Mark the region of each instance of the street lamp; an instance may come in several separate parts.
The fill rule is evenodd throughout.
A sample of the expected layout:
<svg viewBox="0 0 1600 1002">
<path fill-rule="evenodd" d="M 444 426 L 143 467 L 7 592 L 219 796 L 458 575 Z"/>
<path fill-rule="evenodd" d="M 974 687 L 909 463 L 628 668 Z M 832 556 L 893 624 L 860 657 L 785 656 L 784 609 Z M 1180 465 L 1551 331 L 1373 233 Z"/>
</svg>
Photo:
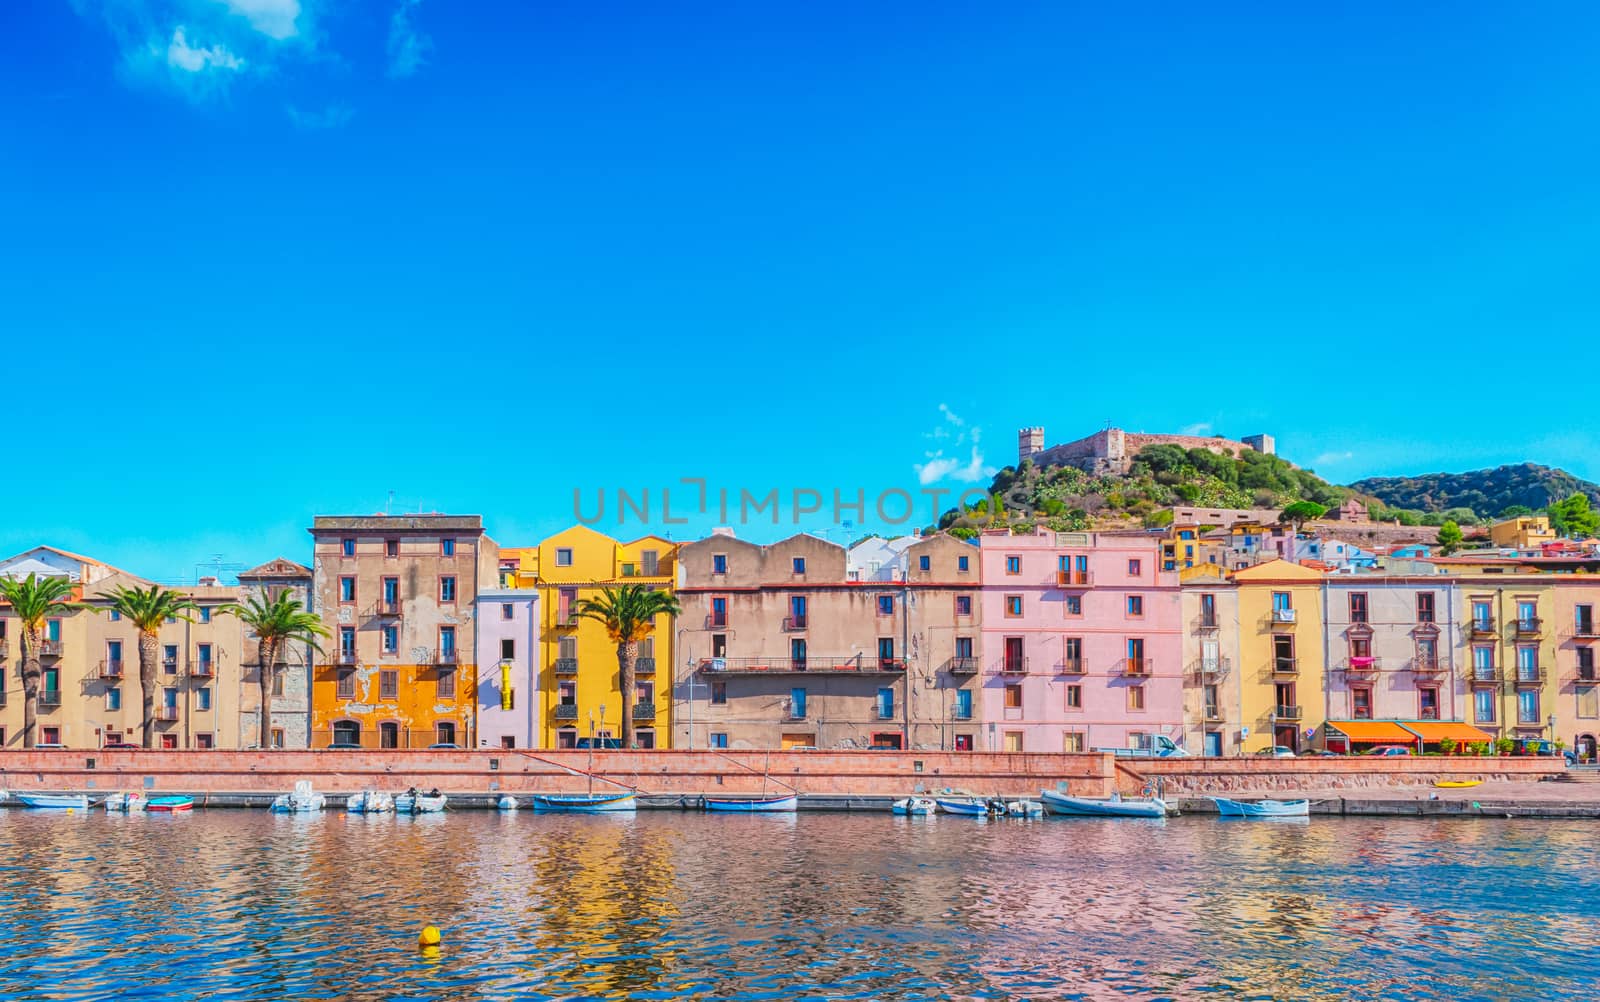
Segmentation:
<svg viewBox="0 0 1600 1002">
<path fill-rule="evenodd" d="M 1556 736 L 1557 718 L 1553 713 L 1547 718 L 1547 723 L 1550 729 L 1550 740 L 1553 745 L 1556 740 Z"/>
</svg>

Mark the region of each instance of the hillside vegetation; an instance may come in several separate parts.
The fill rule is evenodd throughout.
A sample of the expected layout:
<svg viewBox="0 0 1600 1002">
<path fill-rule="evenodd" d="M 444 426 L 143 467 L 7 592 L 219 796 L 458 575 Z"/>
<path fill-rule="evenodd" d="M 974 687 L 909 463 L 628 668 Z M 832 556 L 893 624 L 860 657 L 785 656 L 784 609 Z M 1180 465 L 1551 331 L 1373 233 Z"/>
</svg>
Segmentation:
<svg viewBox="0 0 1600 1002">
<path fill-rule="evenodd" d="M 1404 510 L 1409 514 L 1449 513 L 1456 521 L 1466 522 L 1495 519 L 1549 510 L 1551 505 L 1575 494 L 1585 494 L 1594 505 L 1600 505 L 1600 485 L 1583 480 L 1563 470 L 1529 463 L 1455 474 L 1438 473 L 1409 477 L 1370 477 L 1351 485 L 1353 490 L 1376 499 L 1389 509 Z"/>
</svg>

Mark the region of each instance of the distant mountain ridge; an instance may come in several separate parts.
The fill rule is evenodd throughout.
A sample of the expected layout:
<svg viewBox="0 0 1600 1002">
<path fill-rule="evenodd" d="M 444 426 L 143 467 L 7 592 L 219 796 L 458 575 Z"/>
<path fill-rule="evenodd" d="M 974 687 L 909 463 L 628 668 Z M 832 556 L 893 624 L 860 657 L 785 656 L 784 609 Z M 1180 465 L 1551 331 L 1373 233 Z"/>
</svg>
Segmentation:
<svg viewBox="0 0 1600 1002">
<path fill-rule="evenodd" d="M 1532 463 L 1524 463 L 1462 473 L 1436 473 L 1405 477 L 1371 477 L 1350 484 L 1353 490 L 1378 499 L 1388 508 L 1433 512 L 1456 508 L 1470 508 L 1481 517 L 1493 517 L 1510 507 L 1519 505 L 1538 511 L 1577 492 L 1587 493 L 1592 504 L 1600 507 L 1600 485 L 1579 478 L 1563 470 Z"/>
</svg>

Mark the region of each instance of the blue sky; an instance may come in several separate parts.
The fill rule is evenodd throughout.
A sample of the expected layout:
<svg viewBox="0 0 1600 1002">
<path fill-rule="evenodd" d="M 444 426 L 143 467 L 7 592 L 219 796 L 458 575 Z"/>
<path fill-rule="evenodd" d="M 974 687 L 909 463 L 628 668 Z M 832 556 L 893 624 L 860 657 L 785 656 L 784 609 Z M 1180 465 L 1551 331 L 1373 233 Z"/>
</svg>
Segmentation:
<svg viewBox="0 0 1600 1002">
<path fill-rule="evenodd" d="M 0 549 L 52 542 L 173 580 L 216 553 L 237 564 L 305 554 L 311 514 L 421 508 L 482 513 L 501 543 L 529 542 L 572 521 L 573 491 L 659 490 L 686 477 L 753 491 L 960 488 L 1014 459 L 1016 428 L 1041 423 L 1055 442 L 1102 427 L 1276 434 L 1282 454 L 1335 480 L 1536 460 L 1600 480 L 1593 398 L 1600 187 L 1600 14 L 1592 5 L 1380 4 L 1294 12 L 1277 5 L 905 4 L 467 4 L 428 0 L 10 0 L 0 18 L 0 316 L 10 413 Z M 680 537 L 717 521 L 695 513 Z"/>
</svg>

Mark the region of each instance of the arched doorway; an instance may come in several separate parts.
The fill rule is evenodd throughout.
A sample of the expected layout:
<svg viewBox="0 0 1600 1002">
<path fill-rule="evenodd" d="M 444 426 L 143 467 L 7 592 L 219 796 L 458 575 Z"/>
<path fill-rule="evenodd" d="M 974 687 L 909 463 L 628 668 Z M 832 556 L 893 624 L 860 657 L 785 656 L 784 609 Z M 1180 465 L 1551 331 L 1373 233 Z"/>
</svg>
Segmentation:
<svg viewBox="0 0 1600 1002">
<path fill-rule="evenodd" d="M 1580 762 L 1593 762 L 1596 757 L 1597 744 L 1595 734 L 1582 734 L 1577 737 L 1574 750 Z"/>
</svg>

